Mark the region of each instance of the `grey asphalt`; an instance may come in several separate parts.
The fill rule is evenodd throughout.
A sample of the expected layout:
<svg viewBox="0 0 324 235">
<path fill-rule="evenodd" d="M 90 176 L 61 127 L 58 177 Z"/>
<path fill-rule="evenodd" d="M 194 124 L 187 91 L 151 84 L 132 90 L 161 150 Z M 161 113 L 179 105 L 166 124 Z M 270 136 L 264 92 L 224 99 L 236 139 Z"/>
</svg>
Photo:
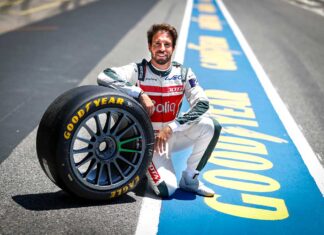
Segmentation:
<svg viewBox="0 0 324 235">
<path fill-rule="evenodd" d="M 29 31 L 17 30 L 0 36 L 0 46 L 1 50 L 0 57 L 0 85 L 1 89 L 0 98 L 0 140 L 0 161 L 4 160 L 15 146 L 36 127 L 41 117 L 49 103 L 62 92 L 76 86 L 98 62 L 102 57 L 106 55 L 137 22 L 153 7 L 156 1 L 147 1 L 133 2 L 112 0 L 107 3 L 103 1 L 96 2 L 42 21 L 29 26 L 30 29 L 50 26 L 54 26 L 58 29 L 50 30 L 33 30 Z"/>
<path fill-rule="evenodd" d="M 277 91 L 313 149 L 323 166 L 324 166 L 324 82 L 324 17 L 309 11 L 290 4 L 286 1 L 278 0 L 223 0 L 226 6 L 241 30 L 263 67 Z"/>
<path fill-rule="evenodd" d="M 121 65 L 134 61 L 140 61 L 143 57 L 147 56 L 146 31 L 151 24 L 157 22 L 168 22 L 180 28 L 186 2 L 174 0 L 162 1 L 143 0 L 137 1 L 99 1 L 69 12 L 64 13 L 29 26 L 53 25 L 57 26 L 57 30 L 51 31 L 31 31 L 17 30 L 0 36 L 1 60 L 0 70 L 1 84 L 0 104 L 1 110 L 1 154 L 3 161 L 0 166 L 1 177 L 0 186 L 0 234 L 131 234 L 135 232 L 141 204 L 146 185 L 145 181 L 134 191 L 112 202 L 100 204 L 76 200 L 63 192 L 48 179 L 42 171 L 38 162 L 35 148 L 36 128 L 41 116 L 51 101 L 62 92 L 78 85 L 87 84 L 96 84 L 96 75 L 107 66 Z"/>
</svg>

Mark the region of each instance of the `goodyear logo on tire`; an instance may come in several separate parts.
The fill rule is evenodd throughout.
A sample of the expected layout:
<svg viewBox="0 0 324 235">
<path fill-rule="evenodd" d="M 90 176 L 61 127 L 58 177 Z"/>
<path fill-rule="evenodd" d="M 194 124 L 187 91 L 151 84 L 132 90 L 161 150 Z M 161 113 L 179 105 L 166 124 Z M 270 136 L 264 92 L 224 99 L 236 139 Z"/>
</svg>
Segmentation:
<svg viewBox="0 0 324 235">
<path fill-rule="evenodd" d="M 68 141 L 71 137 L 72 133 L 79 122 L 93 107 L 98 108 L 98 107 L 107 105 L 112 104 L 123 105 L 124 103 L 124 98 L 113 96 L 109 96 L 105 97 L 97 98 L 88 102 L 82 107 L 72 115 L 72 117 L 69 122 L 66 126 L 64 133 L 64 138 Z"/>
</svg>

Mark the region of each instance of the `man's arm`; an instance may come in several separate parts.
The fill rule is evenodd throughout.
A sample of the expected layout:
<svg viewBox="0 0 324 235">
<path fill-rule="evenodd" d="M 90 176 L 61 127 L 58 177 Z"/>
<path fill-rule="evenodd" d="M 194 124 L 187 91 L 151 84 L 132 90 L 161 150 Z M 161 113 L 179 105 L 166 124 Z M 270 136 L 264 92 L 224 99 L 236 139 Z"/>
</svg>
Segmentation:
<svg viewBox="0 0 324 235">
<path fill-rule="evenodd" d="M 150 117 L 154 111 L 154 105 L 152 101 L 147 94 L 143 93 L 142 89 L 136 85 L 138 78 L 138 69 L 136 64 L 133 63 L 128 65 L 120 67 L 109 68 L 100 73 L 97 79 L 97 83 L 100 85 L 114 88 L 119 90 L 125 93 L 134 98 L 138 98 L 141 104 L 147 112 Z"/>
<path fill-rule="evenodd" d="M 140 98 L 139 97 L 142 91 L 141 88 L 136 86 L 137 79 L 138 75 L 137 67 L 135 63 L 131 63 L 131 64 L 125 66 L 119 67 L 115 67 L 106 69 L 98 75 L 97 82 L 100 85 L 114 88 L 119 90 L 127 94 L 132 97 L 136 98 Z"/>
<path fill-rule="evenodd" d="M 194 73 L 189 69 L 185 86 L 185 95 L 190 105 L 190 109 L 184 114 L 181 116 L 177 117 L 175 121 L 169 124 L 173 132 L 176 131 L 183 130 L 181 129 L 186 129 L 190 123 L 197 121 L 200 117 L 208 111 L 209 107 L 209 101 L 205 93 L 202 88 L 200 86 Z"/>
</svg>

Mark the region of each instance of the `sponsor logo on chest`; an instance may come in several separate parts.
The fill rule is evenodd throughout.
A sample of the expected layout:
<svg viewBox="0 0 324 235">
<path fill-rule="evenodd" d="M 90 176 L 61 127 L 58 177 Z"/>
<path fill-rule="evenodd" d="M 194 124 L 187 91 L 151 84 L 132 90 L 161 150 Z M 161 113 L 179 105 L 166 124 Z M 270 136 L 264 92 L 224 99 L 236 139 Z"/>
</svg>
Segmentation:
<svg viewBox="0 0 324 235">
<path fill-rule="evenodd" d="M 174 76 L 169 76 L 164 79 L 167 81 L 171 81 L 182 80 L 182 76 L 180 75 L 172 75 Z"/>
<path fill-rule="evenodd" d="M 157 105 L 157 102 L 153 100 L 152 100 L 154 104 L 155 112 L 160 113 L 170 113 L 175 114 L 176 112 L 176 103 L 168 101 L 167 101 L 163 103 L 158 103 Z"/>
</svg>

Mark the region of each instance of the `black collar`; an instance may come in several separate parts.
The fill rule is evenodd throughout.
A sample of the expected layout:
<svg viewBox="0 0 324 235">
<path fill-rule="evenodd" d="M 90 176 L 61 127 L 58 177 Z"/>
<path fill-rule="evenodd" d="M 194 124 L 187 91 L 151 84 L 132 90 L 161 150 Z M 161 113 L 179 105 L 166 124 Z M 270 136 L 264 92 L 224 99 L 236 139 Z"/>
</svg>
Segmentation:
<svg viewBox="0 0 324 235">
<path fill-rule="evenodd" d="M 168 70 L 164 71 L 159 70 L 155 68 L 154 67 L 151 63 L 152 62 L 148 62 L 147 64 L 152 72 L 157 75 L 161 77 L 163 77 L 168 76 L 171 72 L 172 68 L 172 64 Z"/>
</svg>

